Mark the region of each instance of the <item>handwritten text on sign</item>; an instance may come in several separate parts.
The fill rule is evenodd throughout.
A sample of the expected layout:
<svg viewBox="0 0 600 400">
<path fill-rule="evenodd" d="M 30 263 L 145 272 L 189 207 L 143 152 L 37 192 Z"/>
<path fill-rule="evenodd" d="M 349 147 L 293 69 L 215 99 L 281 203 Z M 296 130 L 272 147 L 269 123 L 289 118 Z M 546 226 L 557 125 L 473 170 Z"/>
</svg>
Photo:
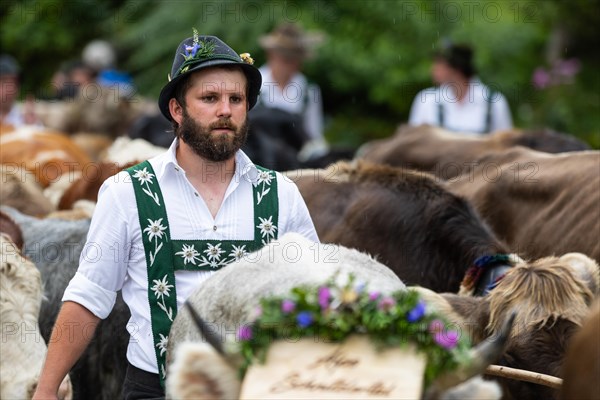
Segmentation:
<svg viewBox="0 0 600 400">
<path fill-rule="evenodd" d="M 345 342 L 340 344 L 316 342 L 311 338 L 292 343 L 282 341 L 274 343 L 270 348 L 265 365 L 254 365 L 248 370 L 242 386 L 241 399 L 304 399 L 308 398 L 331 399 L 384 399 L 419 398 L 421 393 L 425 359 L 410 348 L 395 348 L 377 352 L 369 340 L 361 336 L 352 336 Z"/>
</svg>

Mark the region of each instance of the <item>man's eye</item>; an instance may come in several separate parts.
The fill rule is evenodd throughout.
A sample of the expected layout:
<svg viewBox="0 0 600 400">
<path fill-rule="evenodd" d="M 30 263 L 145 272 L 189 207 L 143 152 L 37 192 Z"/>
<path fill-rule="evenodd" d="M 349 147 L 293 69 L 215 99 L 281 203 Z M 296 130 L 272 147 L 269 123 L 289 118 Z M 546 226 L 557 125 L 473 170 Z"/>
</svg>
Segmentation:
<svg viewBox="0 0 600 400">
<path fill-rule="evenodd" d="M 231 102 L 234 103 L 241 103 L 243 100 L 244 99 L 240 96 L 232 96 L 231 98 Z"/>
<path fill-rule="evenodd" d="M 214 102 L 216 100 L 216 96 L 210 95 L 208 96 L 202 96 L 201 99 L 202 101 L 207 102 Z"/>
</svg>

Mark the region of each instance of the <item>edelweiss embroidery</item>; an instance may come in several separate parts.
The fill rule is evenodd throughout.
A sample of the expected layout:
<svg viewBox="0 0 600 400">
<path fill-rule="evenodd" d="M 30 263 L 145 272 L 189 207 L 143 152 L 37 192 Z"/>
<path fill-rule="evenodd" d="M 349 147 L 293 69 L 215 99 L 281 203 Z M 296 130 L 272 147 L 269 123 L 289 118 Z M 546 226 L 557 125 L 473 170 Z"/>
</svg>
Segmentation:
<svg viewBox="0 0 600 400">
<path fill-rule="evenodd" d="M 139 170 L 135 170 L 135 172 L 132 176 L 138 180 L 140 185 L 144 185 L 147 187 L 142 188 L 143 192 L 153 199 L 156 204 L 160 207 L 160 201 L 157 193 L 151 191 L 149 185 L 153 183 L 153 180 L 154 174 L 148 172 L 146 167 L 142 168 L 144 169 Z"/>
<path fill-rule="evenodd" d="M 154 240 L 155 247 L 154 252 L 149 252 L 150 262 L 150 266 L 153 265 L 157 255 L 160 250 L 162 249 L 163 245 L 162 241 L 159 245 L 158 239 L 162 239 L 166 227 L 161 224 L 162 218 L 155 221 L 148 219 L 149 225 L 144 229 L 144 233 L 147 233 L 150 241 Z"/>
<path fill-rule="evenodd" d="M 162 280 L 153 280 L 154 285 L 151 289 L 154 293 L 157 299 L 157 305 L 164 311 L 171 322 L 173 321 L 173 309 L 166 306 L 164 296 L 170 296 L 169 291 L 175 286 L 171 284 L 170 285 L 167 279 L 167 275 L 165 275 Z"/>
</svg>

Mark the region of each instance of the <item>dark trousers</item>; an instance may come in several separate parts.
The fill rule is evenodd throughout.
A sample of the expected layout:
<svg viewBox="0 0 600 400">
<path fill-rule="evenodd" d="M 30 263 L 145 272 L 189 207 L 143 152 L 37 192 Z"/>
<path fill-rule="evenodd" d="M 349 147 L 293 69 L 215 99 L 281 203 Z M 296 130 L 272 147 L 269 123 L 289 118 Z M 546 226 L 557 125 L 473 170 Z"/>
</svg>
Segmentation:
<svg viewBox="0 0 600 400">
<path fill-rule="evenodd" d="M 124 400 L 164 400 L 165 396 L 164 389 L 161 387 L 160 382 L 159 375 L 142 370 L 134 366 L 129 363 L 124 381 L 122 395 Z"/>
</svg>

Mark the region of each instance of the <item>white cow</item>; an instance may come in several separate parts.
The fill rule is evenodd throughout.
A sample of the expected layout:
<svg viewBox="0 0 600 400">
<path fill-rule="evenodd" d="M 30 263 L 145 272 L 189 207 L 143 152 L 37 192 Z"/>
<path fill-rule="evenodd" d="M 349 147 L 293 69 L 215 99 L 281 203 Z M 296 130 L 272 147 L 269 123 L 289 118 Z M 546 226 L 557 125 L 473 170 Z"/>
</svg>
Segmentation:
<svg viewBox="0 0 600 400">
<path fill-rule="evenodd" d="M 0 399 L 27 399 L 31 398 L 35 390 L 47 350 L 47 346 L 42 337 L 39 329 L 38 320 L 42 297 L 42 286 L 40 273 L 34 264 L 22 256 L 13 242 L 6 235 L 0 235 L 0 317 L 2 328 L 2 336 L 0 346 Z M 71 398 L 71 386 L 68 376 L 61 386 L 61 390 L 59 394 L 60 398 Z"/>
<path fill-rule="evenodd" d="M 240 325 L 249 323 L 262 297 L 274 295 L 285 295 L 294 287 L 305 285 L 317 286 L 326 282 L 334 276 L 340 286 L 347 282 L 349 274 L 354 274 L 356 282 L 366 283 L 369 289 L 386 295 L 406 287 L 391 270 L 368 255 L 342 246 L 313 243 L 296 234 L 287 234 L 279 240 L 215 273 L 208 279 L 189 297 L 188 301 L 208 325 L 216 340 L 233 340 L 236 330 Z M 187 307 L 179 311 L 170 331 L 167 354 L 168 371 L 166 384 L 167 398 L 194 398 L 233 399 L 239 397 L 240 385 L 234 360 L 219 355 L 203 338 Z M 498 398 L 499 388 L 492 384 L 492 398 Z M 460 383 L 455 380 L 448 380 L 450 387 Z M 482 361 L 490 362 L 489 357 L 483 356 Z M 470 394 L 474 393 L 475 389 L 469 388 Z M 461 380 L 467 379 L 472 373 Z"/>
</svg>

